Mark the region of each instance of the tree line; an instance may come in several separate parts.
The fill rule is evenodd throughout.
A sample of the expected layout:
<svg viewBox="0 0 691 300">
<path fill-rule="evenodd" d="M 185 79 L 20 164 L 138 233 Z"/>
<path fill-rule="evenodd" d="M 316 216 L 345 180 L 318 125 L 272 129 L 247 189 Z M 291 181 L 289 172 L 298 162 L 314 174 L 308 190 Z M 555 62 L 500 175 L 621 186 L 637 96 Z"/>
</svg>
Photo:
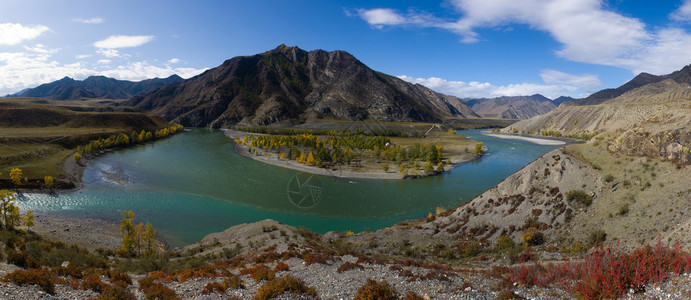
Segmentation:
<svg viewBox="0 0 691 300">
<path fill-rule="evenodd" d="M 83 146 L 78 146 L 78 151 L 79 153 L 88 155 L 107 149 L 143 143 L 153 140 L 164 138 L 179 132 L 183 130 L 183 126 L 179 124 L 170 124 L 165 128 L 153 131 L 147 131 L 143 130 L 139 131 L 133 131 L 129 134 L 125 133 L 114 134 L 106 138 L 101 138 L 94 140 Z M 75 156 L 75 160 L 78 160 L 81 156 Z"/>
</svg>

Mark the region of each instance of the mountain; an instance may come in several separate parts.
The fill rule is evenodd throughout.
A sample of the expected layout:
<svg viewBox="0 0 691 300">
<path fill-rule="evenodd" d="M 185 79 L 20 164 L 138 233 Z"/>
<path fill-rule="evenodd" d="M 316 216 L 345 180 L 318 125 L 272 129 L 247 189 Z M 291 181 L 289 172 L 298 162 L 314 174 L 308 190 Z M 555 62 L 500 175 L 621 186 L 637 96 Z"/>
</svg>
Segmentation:
<svg viewBox="0 0 691 300">
<path fill-rule="evenodd" d="M 601 133 L 608 133 L 607 149 L 614 152 L 637 156 L 644 156 L 688 164 L 691 163 L 691 154 L 688 147 L 691 143 L 691 67 L 687 66 L 682 70 L 663 76 L 664 80 L 647 84 L 623 93 L 619 96 L 594 105 L 562 105 L 548 113 L 515 123 L 501 131 L 506 132 L 518 132 L 548 135 L 580 137 Z"/>
<path fill-rule="evenodd" d="M 569 103 L 575 105 L 592 105 L 599 104 L 610 99 L 618 97 L 626 92 L 645 85 L 648 84 L 658 82 L 664 80 L 664 76 L 658 76 L 646 73 L 640 73 L 639 75 L 617 88 L 604 89 L 593 94 L 583 99 Z"/>
<path fill-rule="evenodd" d="M 203 126 L 220 127 L 237 124 L 250 125 L 292 124 L 319 119 L 397 121 L 438 122 L 446 118 L 477 116 L 458 98 L 437 93 L 421 85 L 408 83 L 398 78 L 372 70 L 347 52 L 317 50 L 308 52 L 299 48 L 281 45 L 271 51 L 251 56 L 236 57 L 226 61 L 221 65 L 192 78 L 153 90 L 148 93 L 130 98 L 124 105 L 135 106 L 141 110 L 155 113 L 167 119 L 189 126 Z"/>
<path fill-rule="evenodd" d="M 552 103 L 558 106 L 562 103 L 570 101 L 574 101 L 579 100 L 568 96 L 561 96 L 557 98 L 553 100 L 552 99 Z"/>
<path fill-rule="evenodd" d="M 528 96 L 505 96 L 489 99 L 471 99 L 466 101 L 466 105 L 470 106 L 473 111 L 482 117 L 489 118 L 520 119 L 527 119 L 537 115 L 544 114 L 557 107 L 551 100 L 539 94 Z"/>
<path fill-rule="evenodd" d="M 91 76 L 82 81 L 66 77 L 60 80 L 54 82 L 43 84 L 35 88 L 29 89 L 16 94 L 16 96 L 27 97 L 38 97 L 56 100 L 74 100 L 86 98 L 115 99 L 126 99 L 138 94 L 169 84 L 184 80 L 177 75 L 173 75 L 163 79 L 159 78 L 149 79 L 137 82 L 119 80 L 102 76 Z"/>
</svg>

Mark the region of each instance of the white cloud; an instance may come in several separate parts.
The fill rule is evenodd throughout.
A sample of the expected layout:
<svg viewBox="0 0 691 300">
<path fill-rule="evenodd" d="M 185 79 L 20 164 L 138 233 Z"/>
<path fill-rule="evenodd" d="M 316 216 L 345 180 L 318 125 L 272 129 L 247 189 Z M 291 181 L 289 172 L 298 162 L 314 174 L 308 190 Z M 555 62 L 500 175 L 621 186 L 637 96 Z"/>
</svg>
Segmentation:
<svg viewBox="0 0 691 300">
<path fill-rule="evenodd" d="M 85 59 L 91 57 L 92 55 L 87 54 L 83 54 L 81 55 L 76 55 L 75 58 L 81 60 L 81 59 Z"/>
<path fill-rule="evenodd" d="M 406 18 L 400 15 L 391 9 L 381 8 L 366 10 L 364 9 L 358 10 L 359 16 L 371 25 L 380 28 L 384 25 L 399 25 L 407 22 Z"/>
<path fill-rule="evenodd" d="M 577 75 L 569 74 L 555 70 L 546 69 L 541 72 L 540 75 L 543 81 L 548 84 L 554 84 L 572 86 L 580 88 L 588 92 L 592 92 L 596 90 L 602 83 L 599 79 L 598 75 L 590 74 L 585 74 Z"/>
<path fill-rule="evenodd" d="M 86 24 L 100 24 L 104 23 L 104 19 L 99 17 L 88 18 L 90 19 L 75 18 L 71 20 L 74 22 L 78 22 Z"/>
<path fill-rule="evenodd" d="M 168 63 L 175 64 L 180 62 L 181 61 L 177 58 L 173 58 L 169 60 Z"/>
<path fill-rule="evenodd" d="M 0 45 L 16 45 L 21 43 L 25 40 L 30 40 L 34 39 L 38 37 L 43 33 L 49 30 L 49 28 L 45 26 L 41 25 L 29 26 L 25 26 L 21 24 L 15 23 L 0 23 Z"/>
<path fill-rule="evenodd" d="M 34 47 L 24 46 L 23 48 L 28 51 L 36 53 L 49 54 L 57 52 L 57 49 L 47 49 L 44 45 L 40 44 L 36 44 Z"/>
<path fill-rule="evenodd" d="M 109 58 L 120 57 L 118 50 L 112 49 L 98 49 L 96 52 L 104 56 Z"/>
<path fill-rule="evenodd" d="M 97 48 L 113 49 L 120 48 L 137 47 L 147 43 L 155 37 L 151 35 L 128 36 L 124 35 L 118 35 L 116 36 L 110 36 L 106 39 L 95 42 L 93 45 Z"/>
<path fill-rule="evenodd" d="M 125 63 L 113 69 L 106 64 L 99 64 L 92 66 L 86 65 L 81 62 L 62 64 L 53 59 L 51 53 L 27 52 L 0 52 L 0 95 L 4 95 L 14 93 L 25 88 L 34 87 L 44 83 L 51 82 L 67 76 L 77 79 L 82 79 L 92 75 L 102 75 L 125 80 L 141 80 L 156 77 L 167 77 L 173 74 L 177 74 L 184 78 L 195 76 L 207 69 L 181 68 L 173 68 L 169 66 L 161 66 L 153 65 L 145 61 Z"/>
<path fill-rule="evenodd" d="M 450 0 L 452 6 L 461 16 L 454 21 L 443 21 L 423 13 L 408 12 L 405 16 L 389 9 L 383 8 L 368 10 L 359 10 L 359 16 L 376 28 L 387 26 L 410 26 L 442 28 L 461 36 L 461 42 L 474 43 L 480 40 L 478 29 L 524 24 L 533 29 L 546 32 L 562 45 L 554 54 L 573 61 L 618 67 L 628 69 L 635 73 L 644 71 L 659 74 L 669 73 L 691 62 L 691 41 L 691 35 L 683 29 L 671 27 L 648 30 L 641 20 L 607 10 L 602 0 Z M 686 0 L 680 8 L 669 16 L 673 19 L 682 20 L 691 20 L 691 0 Z"/>
<path fill-rule="evenodd" d="M 685 0 L 680 7 L 669 15 L 670 19 L 677 21 L 691 21 L 691 0 Z"/>
<path fill-rule="evenodd" d="M 425 78 L 415 78 L 404 75 L 399 76 L 399 78 L 406 81 L 423 85 L 431 89 L 441 93 L 455 96 L 461 98 L 492 98 L 502 96 L 517 96 L 539 94 L 553 99 L 563 95 L 568 95 L 578 97 L 583 97 L 588 94 L 576 86 L 565 84 L 545 84 L 525 83 L 513 84 L 502 86 L 495 86 L 490 83 L 454 81 L 450 81 L 440 78 L 435 77 Z"/>
<path fill-rule="evenodd" d="M 97 63 L 102 64 L 107 64 L 111 63 L 111 60 L 109 59 L 102 59 L 97 61 L 99 62 Z"/>
</svg>

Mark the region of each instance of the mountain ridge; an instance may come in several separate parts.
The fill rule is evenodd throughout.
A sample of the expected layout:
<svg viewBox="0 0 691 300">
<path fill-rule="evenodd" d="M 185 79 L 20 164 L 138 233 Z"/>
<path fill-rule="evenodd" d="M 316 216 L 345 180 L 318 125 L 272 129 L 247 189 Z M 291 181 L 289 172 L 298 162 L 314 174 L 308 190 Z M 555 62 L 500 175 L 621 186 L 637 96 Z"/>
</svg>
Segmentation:
<svg viewBox="0 0 691 300">
<path fill-rule="evenodd" d="M 137 94 L 147 92 L 155 88 L 183 80 L 179 75 L 172 75 L 166 78 L 158 78 L 148 79 L 136 82 L 116 79 L 98 75 L 99 76 L 90 76 L 83 80 L 76 80 L 66 76 L 60 80 L 40 85 L 34 88 L 27 89 L 14 95 L 21 97 L 37 97 L 55 100 L 75 100 L 87 98 L 116 99 L 126 99 Z"/>
<path fill-rule="evenodd" d="M 474 112 L 483 117 L 488 118 L 521 119 L 527 119 L 537 115 L 544 114 L 557 107 L 550 99 L 540 94 L 525 96 L 504 96 L 488 99 L 484 98 L 480 99 L 471 99 L 464 101 Z"/>
<path fill-rule="evenodd" d="M 274 49 L 257 55 L 233 57 L 219 66 L 189 79 L 159 88 L 131 98 L 124 104 L 133 106 L 143 111 L 155 113 L 168 120 L 173 120 L 187 126 L 201 126 L 220 127 L 238 124 L 249 125 L 294 125 L 301 122 L 318 119 L 396 121 L 439 122 L 446 118 L 477 117 L 460 99 L 435 92 L 423 86 L 411 84 L 400 79 L 371 69 L 347 52 L 338 50 L 329 52 L 322 50 L 305 51 L 299 48 L 281 45 Z"/>
</svg>

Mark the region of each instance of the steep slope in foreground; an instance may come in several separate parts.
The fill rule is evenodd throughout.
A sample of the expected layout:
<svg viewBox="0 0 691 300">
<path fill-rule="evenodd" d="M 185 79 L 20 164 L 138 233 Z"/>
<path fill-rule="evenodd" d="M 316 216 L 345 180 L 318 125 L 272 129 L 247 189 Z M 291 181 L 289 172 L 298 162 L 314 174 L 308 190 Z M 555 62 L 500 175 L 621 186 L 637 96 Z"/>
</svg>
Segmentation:
<svg viewBox="0 0 691 300">
<path fill-rule="evenodd" d="M 597 105 L 575 106 L 562 105 L 549 113 L 515 123 L 501 132 L 561 136 L 585 136 L 597 133 L 617 133 L 607 141 L 610 151 L 631 155 L 666 159 L 684 164 L 691 164 L 691 85 L 668 79 L 663 81 L 646 85 L 625 93 L 620 96 Z"/>
<path fill-rule="evenodd" d="M 54 82 L 43 84 L 35 88 L 29 89 L 19 93 L 15 96 L 28 97 L 39 97 L 54 100 L 77 100 L 85 98 L 116 99 L 126 99 L 132 96 L 150 91 L 156 88 L 183 80 L 183 79 L 175 74 L 167 78 L 156 78 L 135 82 L 110 78 L 103 76 L 91 76 L 82 81 L 66 77 L 60 80 Z"/>
<path fill-rule="evenodd" d="M 472 100 L 466 103 L 470 106 L 473 111 L 479 115 L 486 118 L 521 119 L 527 119 L 539 115 L 547 113 L 557 107 L 551 100 L 539 94 L 529 96 L 507 96 L 489 99 Z"/>
<path fill-rule="evenodd" d="M 222 65 L 190 79 L 154 90 L 147 94 L 131 98 L 127 104 L 188 126 L 201 126 L 222 127 L 239 123 L 247 125 L 293 124 L 318 118 L 346 120 L 409 121 L 438 122 L 445 118 L 477 116 L 457 98 L 437 93 L 420 85 L 414 85 L 392 76 L 373 71 L 351 55 L 343 51 L 326 52 L 322 50 L 308 51 L 282 45 L 273 50 L 252 56 L 236 57 L 226 61 Z"/>
</svg>

